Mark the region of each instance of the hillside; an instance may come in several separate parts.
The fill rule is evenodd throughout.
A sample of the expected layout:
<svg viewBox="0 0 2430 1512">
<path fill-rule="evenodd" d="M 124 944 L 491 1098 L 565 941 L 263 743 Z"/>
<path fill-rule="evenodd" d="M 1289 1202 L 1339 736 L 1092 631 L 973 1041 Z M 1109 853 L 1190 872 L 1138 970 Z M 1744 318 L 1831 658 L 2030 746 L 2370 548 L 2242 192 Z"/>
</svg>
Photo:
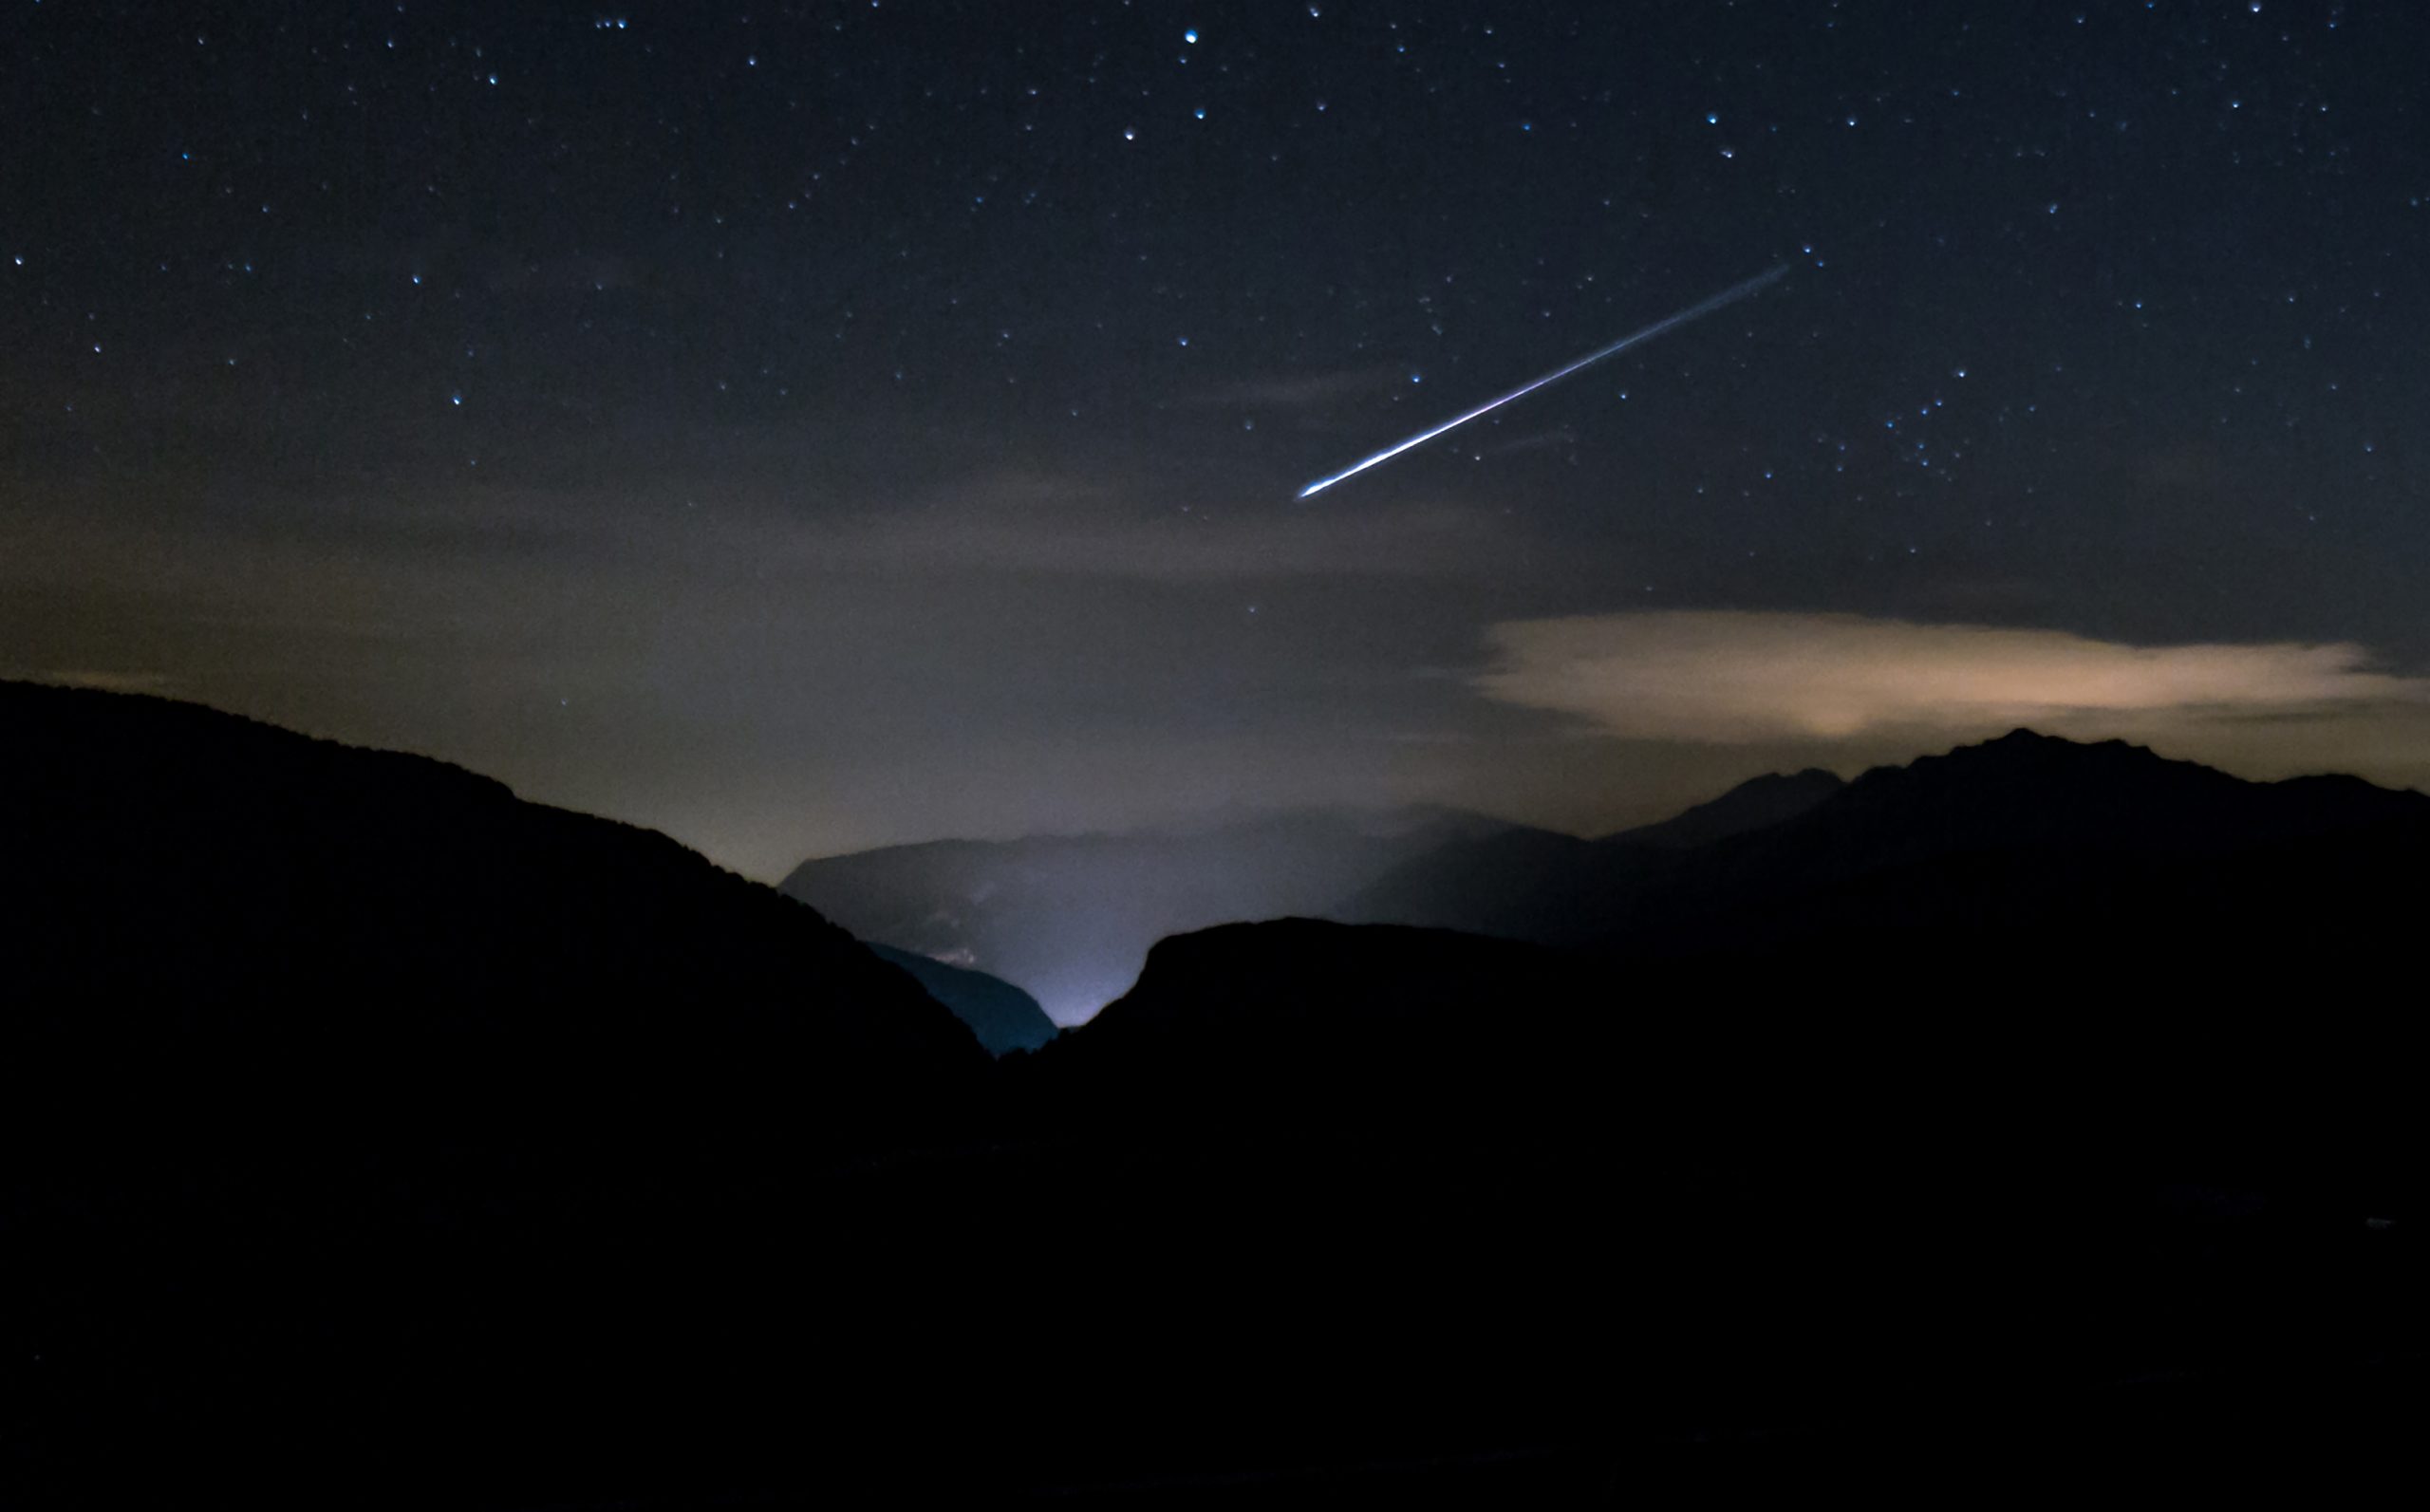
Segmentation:
<svg viewBox="0 0 2430 1512">
<path fill-rule="evenodd" d="M 1675 958 L 1701 953 L 1848 948 L 1856 939 L 1919 933 L 1947 940 L 1953 931 L 2050 938 L 2063 948 L 2123 949 L 2128 927 L 2166 927 L 2226 940 L 2246 922 L 2270 922 L 2245 943 L 2279 938 L 2293 926 L 2366 938 L 2418 896 L 2409 861 L 2430 839 L 2430 798 L 2337 776 L 2254 783 L 2116 741 L 2087 745 L 2020 731 L 1994 740 L 1869 773 L 1777 819 L 1682 847 L 1632 844 L 1627 833 L 1598 844 L 1542 844 L 1498 853 L 1491 841 L 1418 859 L 1374 885 L 1344 908 L 1350 918 L 1455 928 L 1622 955 Z"/>
<path fill-rule="evenodd" d="M 671 1467 L 695 1491 L 767 1484 L 776 1442 L 748 1428 L 795 1409 L 789 1364 L 813 1349 L 806 1277 L 838 1273 L 883 1225 L 855 1217 L 834 1185 L 875 1154 L 954 1140 L 990 1065 L 969 1032 L 906 976 L 800 905 L 722 871 L 659 834 L 519 801 L 502 785 L 421 757 L 345 748 L 183 703 L 0 683 L 0 947 L 9 970 L 0 1031 L 0 1121 L 16 1155 L 0 1178 L 10 1256 L 10 1358 L 0 1370 L 0 1498 L 24 1506 L 101 1497 L 96 1477 L 165 1474 L 244 1500 L 495 1505 L 624 1494 Z M 898 1297 L 950 1332 L 961 1289 L 896 1258 Z M 816 1324 L 827 1358 L 851 1357 L 855 1328 Z"/>
<path fill-rule="evenodd" d="M 422 759 L 343 748 L 159 700 L 0 685 L 0 890 L 17 978 L 3 1074 L 16 1162 L 1 1181 L 19 1348 L 0 1367 L 0 1488 L 13 1504 L 140 1504 L 211 1493 L 250 1505 L 759 1505 L 809 1500 L 1202 1503 L 1468 1488 L 1483 1502 L 1596 1500 L 1614 1485 L 1800 1484 L 1819 1466 L 1935 1484 L 2024 1462 L 2081 1479 L 2121 1456 L 2161 1467 L 2299 1465 L 2401 1442 L 2419 1417 L 2425 1332 L 2411 1236 L 2422 1211 L 2409 982 L 2429 801 L 2339 778 L 2255 785 L 2125 748 L 2013 737 L 1833 785 L 1760 789 L 1694 845 L 1490 838 L 1603 880 L 1549 913 L 1568 945 L 1291 918 L 1168 935 L 1095 1021 L 999 1062 L 901 971 L 805 909 L 648 833 L 518 802 L 497 784 Z"/>
</svg>

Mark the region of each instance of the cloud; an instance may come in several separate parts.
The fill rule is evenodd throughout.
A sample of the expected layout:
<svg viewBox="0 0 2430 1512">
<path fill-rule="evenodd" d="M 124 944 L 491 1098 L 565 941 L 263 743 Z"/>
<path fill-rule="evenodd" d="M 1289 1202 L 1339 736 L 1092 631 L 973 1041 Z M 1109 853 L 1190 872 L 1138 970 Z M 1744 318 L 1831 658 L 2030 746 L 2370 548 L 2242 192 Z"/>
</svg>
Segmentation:
<svg viewBox="0 0 2430 1512">
<path fill-rule="evenodd" d="M 2430 709 L 2430 681 L 2382 671 L 2367 648 L 2349 644 L 2129 645 L 2051 630 L 1907 623 L 1835 614 L 1657 612 L 1505 622 L 1488 627 L 1496 661 L 1473 684 L 1495 700 L 1577 716 L 1623 737 L 1734 745 L 1786 741 L 1844 741 L 1889 732 L 1968 735 L 2027 724 L 2052 731 L 2147 732 L 2274 719 L 2346 717 L 2367 707 Z"/>
<path fill-rule="evenodd" d="M 1411 504 L 1356 511 L 1328 510 L 1271 499 L 1181 505 L 1153 503 L 1154 490 L 1144 483 L 1123 488 L 1010 471 L 958 482 L 901 507 L 801 522 L 755 520 L 740 528 L 756 559 L 826 570 L 993 572 L 1160 581 L 1266 580 L 1307 577 L 1386 578 L 1474 575 L 1509 561 L 1519 545 L 1494 516 L 1446 504 Z"/>
</svg>

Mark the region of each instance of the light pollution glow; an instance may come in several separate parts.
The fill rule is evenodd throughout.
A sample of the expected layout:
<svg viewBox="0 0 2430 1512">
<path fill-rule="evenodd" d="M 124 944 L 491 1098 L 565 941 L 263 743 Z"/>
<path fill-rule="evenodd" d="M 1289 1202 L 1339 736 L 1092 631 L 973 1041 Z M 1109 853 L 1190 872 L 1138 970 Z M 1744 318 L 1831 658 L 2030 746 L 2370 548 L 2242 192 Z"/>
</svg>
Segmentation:
<svg viewBox="0 0 2430 1512">
<path fill-rule="evenodd" d="M 1473 684 L 1497 700 L 1574 715 L 1615 736 L 1720 744 L 1849 738 L 1873 731 L 1937 731 L 1958 736 L 2024 724 L 2058 732 L 2087 717 L 2107 733 L 2237 719 L 2331 718 L 2372 707 L 2412 719 L 2430 709 L 2430 681 L 2380 670 L 2368 649 L 2347 643 L 2136 646 L 2045 629 L 1915 624 L 1840 614 L 1679 611 L 1502 622 L 1487 630 L 1497 660 Z"/>
</svg>

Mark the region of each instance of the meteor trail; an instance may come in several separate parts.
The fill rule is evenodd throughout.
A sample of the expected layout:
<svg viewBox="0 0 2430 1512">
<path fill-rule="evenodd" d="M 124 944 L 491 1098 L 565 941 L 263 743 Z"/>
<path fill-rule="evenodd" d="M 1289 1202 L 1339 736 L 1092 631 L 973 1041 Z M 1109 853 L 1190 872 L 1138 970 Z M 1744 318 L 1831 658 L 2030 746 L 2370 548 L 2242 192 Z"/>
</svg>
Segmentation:
<svg viewBox="0 0 2430 1512">
<path fill-rule="evenodd" d="M 1737 301 L 1776 281 L 1787 271 L 1787 264 L 1782 264 L 1644 327 L 1467 412 L 1411 437 L 1340 472 L 1310 483 L 1297 496 L 1303 500 L 1524 396 L 1626 349 Z"/>
</svg>

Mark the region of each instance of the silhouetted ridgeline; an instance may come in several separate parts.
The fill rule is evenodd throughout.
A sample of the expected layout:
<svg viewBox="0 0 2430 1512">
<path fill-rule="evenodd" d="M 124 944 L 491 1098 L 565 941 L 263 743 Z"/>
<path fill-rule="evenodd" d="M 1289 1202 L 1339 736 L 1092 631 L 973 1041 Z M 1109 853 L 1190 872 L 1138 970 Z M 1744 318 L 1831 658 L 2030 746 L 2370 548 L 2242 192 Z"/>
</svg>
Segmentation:
<svg viewBox="0 0 2430 1512">
<path fill-rule="evenodd" d="M 762 1483 L 776 1437 L 753 1443 L 750 1424 L 795 1410 L 763 1351 L 808 1355 L 804 1246 L 858 1243 L 821 1214 L 818 1174 L 952 1135 L 989 1063 L 971 1035 L 910 980 L 808 909 L 645 831 L 517 801 L 504 786 L 434 761 L 325 743 L 185 703 L 0 683 L 0 1095 L 6 1099 L 9 1356 L 0 1367 L 0 1501 L 117 1500 L 128 1476 L 179 1486 L 178 1497 L 386 1499 L 474 1505 L 628 1492 L 669 1461 L 693 1490 Z"/>
<path fill-rule="evenodd" d="M 1266 1465 L 1328 1424 L 1334 1453 L 1457 1457 L 1529 1444 L 1548 1449 L 1537 1490 L 1571 1497 L 1745 1483 L 1784 1491 L 1823 1467 L 1916 1489 L 1998 1463 L 2028 1478 L 2141 1466 L 2194 1484 L 2227 1465 L 2300 1469 L 2331 1455 L 2388 1464 L 2422 1402 L 2424 1325 L 2411 1229 L 2423 1210 L 2412 1008 L 2321 983 L 2295 997 L 2233 983 L 2236 964 L 2116 959 L 2122 977 L 2063 984 L 2003 955 L 1702 958 L 1635 964 L 1445 932 L 1283 920 L 1163 941 L 1132 992 L 1009 1073 L 1028 1082 L 1027 1116 L 1066 1131 L 1065 1178 L 1036 1188 L 1052 1232 L 1101 1253 L 1093 1299 L 1130 1326 L 1097 1345 L 1125 1368 L 1061 1390 L 1117 1446 L 1097 1458 L 1138 1472 L 1229 1452 Z M 1075 1311 L 1035 1339 L 1040 1356 L 1069 1346 Z M 2183 965 L 2186 996 L 2158 980 Z"/>
<path fill-rule="evenodd" d="M 1533 940 L 1288 919 L 1168 937 L 1096 1022 L 998 1063 L 909 979 L 803 908 L 646 832 L 539 807 L 437 762 L 341 748 L 161 700 L 0 684 L 0 877 L 9 1163 L 0 1175 L 9 1352 L 0 1361 L 0 1500 L 14 1504 L 762 1505 L 790 1499 L 1224 1503 L 1465 1492 L 1496 1503 L 1905 1483 L 1932 1495 L 2043 1469 L 2075 1484 L 2131 1458 L 2182 1487 L 2215 1469 L 2386 1463 L 2413 1443 L 2423 1405 L 2416 948 L 2430 801 L 2343 779 L 2252 785 L 2132 749 L 2013 737 L 1840 784 L 1818 773 L 1758 782 L 1636 838 L 1505 837 L 1502 870 L 1417 862 L 1393 886 Z"/>
<path fill-rule="evenodd" d="M 1971 935 L 2022 948 L 2000 973 L 2144 961 L 2175 973 L 2255 955 L 2295 971 L 2340 970 L 2347 952 L 2385 951 L 2421 897 L 2419 859 L 2430 838 L 2430 797 L 2335 776 L 2256 784 L 2116 741 L 2085 745 L 2021 732 L 1901 767 L 1879 769 L 1777 821 L 1681 849 L 1630 844 L 1631 836 L 1504 852 L 1444 849 L 1384 877 L 1343 910 L 1357 919 L 1458 928 L 1640 959 L 1674 959 L 1703 952 L 1894 950 L 1905 943 L 1939 949 Z"/>
<path fill-rule="evenodd" d="M 347 748 L 165 700 L 0 683 L 0 823 L 10 851 L 5 874 L 11 973 L 26 991 L 9 1029 L 112 1055 L 156 1047 L 191 1075 L 203 1056 L 227 1055 L 225 1073 L 277 1078 L 276 1059 L 302 1042 L 348 1057 L 360 1076 L 378 1077 L 387 1063 L 467 1055 L 504 1073 L 568 1082 L 646 1073 L 662 1090 L 699 1078 L 773 1080 L 798 1112 L 815 1112 L 813 1091 L 967 1069 L 977 1058 L 970 1035 L 901 976 L 810 910 L 716 868 L 656 832 L 518 801 L 502 784 L 421 757 Z"/>
</svg>

